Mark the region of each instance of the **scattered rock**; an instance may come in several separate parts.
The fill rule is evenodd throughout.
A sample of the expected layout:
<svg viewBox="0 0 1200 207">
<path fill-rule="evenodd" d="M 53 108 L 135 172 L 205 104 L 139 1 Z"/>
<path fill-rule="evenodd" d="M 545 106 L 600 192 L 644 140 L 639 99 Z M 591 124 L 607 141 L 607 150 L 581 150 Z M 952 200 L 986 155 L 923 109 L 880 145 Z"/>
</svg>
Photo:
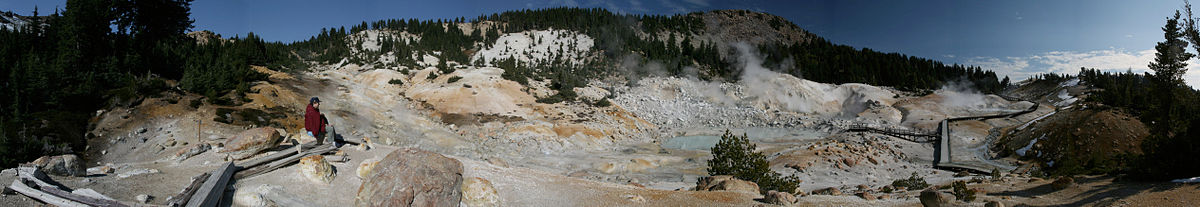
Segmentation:
<svg viewBox="0 0 1200 207">
<path fill-rule="evenodd" d="M 1069 176 L 1064 176 L 1057 179 L 1053 182 L 1051 183 L 1051 187 L 1055 190 L 1062 190 L 1067 188 L 1073 185 L 1074 183 L 1074 179 Z"/>
<path fill-rule="evenodd" d="M 64 176 L 86 176 L 87 172 L 82 164 L 82 160 L 75 155 L 69 154 L 64 155 L 52 156 L 43 156 L 30 163 L 45 172 L 49 174 Z"/>
<path fill-rule="evenodd" d="M 486 161 L 490 164 L 501 167 L 505 167 L 505 168 L 509 167 L 509 164 L 507 162 L 500 158 L 496 157 L 490 157 L 492 158 L 487 158 Z"/>
<path fill-rule="evenodd" d="M 362 161 L 356 170 L 356 173 L 360 179 L 366 179 L 370 174 L 375 167 L 376 167 L 380 160 L 376 158 L 371 158 Z"/>
<path fill-rule="evenodd" d="M 478 177 L 473 177 L 468 179 L 464 179 L 461 187 L 462 193 L 462 204 L 459 206 L 476 207 L 484 207 L 499 206 L 500 204 L 497 192 L 488 180 Z"/>
<path fill-rule="evenodd" d="M 380 161 L 371 174 L 367 178 L 360 187 L 355 200 L 355 206 L 456 206 L 460 204 L 463 166 L 459 161 L 436 153 L 413 148 L 403 148 L 390 153 Z"/>
<path fill-rule="evenodd" d="M 767 203 L 786 206 L 791 205 L 797 202 L 796 197 L 789 193 L 785 192 L 780 192 L 773 190 L 767 192 L 765 196 L 764 201 Z"/>
<path fill-rule="evenodd" d="M 919 198 L 923 206 L 928 207 L 936 207 L 945 205 L 948 201 L 944 195 L 933 188 L 929 188 L 921 192 Z"/>
<path fill-rule="evenodd" d="M 700 178 L 696 188 L 697 191 L 730 191 L 741 192 L 755 195 L 755 197 L 761 196 L 759 187 L 756 183 L 742 180 L 726 175 L 718 175 L 716 176 L 712 176 Z"/>
<path fill-rule="evenodd" d="M 875 200 L 878 198 L 868 192 L 860 192 L 855 195 L 866 200 L 871 201 Z"/>
<path fill-rule="evenodd" d="M 624 197 L 628 200 L 632 202 L 639 203 L 645 203 L 646 201 L 646 200 L 643 196 L 637 195 L 624 195 Z"/>
<path fill-rule="evenodd" d="M 591 174 L 585 171 L 581 170 L 580 171 L 576 171 L 572 172 L 567 175 L 569 177 L 581 178 L 589 176 Z"/>
<path fill-rule="evenodd" d="M 159 173 L 160 171 L 156 169 L 149 169 L 143 168 L 141 169 L 137 169 L 118 174 L 118 177 L 123 178 L 125 178 L 137 175 Z"/>
<path fill-rule="evenodd" d="M 168 147 L 172 147 L 176 145 L 177 144 L 175 139 L 172 138 L 165 141 L 164 141 L 163 145 Z"/>
<path fill-rule="evenodd" d="M 138 202 L 144 204 L 148 203 L 151 198 L 151 196 L 144 194 L 139 194 L 141 195 L 137 195 L 135 198 Z"/>
<path fill-rule="evenodd" d="M 204 143 L 200 143 L 202 144 L 192 145 L 181 149 L 172 156 L 171 159 L 177 162 L 181 162 L 189 158 L 207 151 L 212 148 L 210 144 Z"/>
<path fill-rule="evenodd" d="M 226 141 L 223 146 L 224 148 L 219 152 L 228 154 L 235 160 L 245 159 L 253 156 L 264 150 L 274 148 L 279 144 L 281 137 L 278 131 L 272 127 L 261 127 L 247 130 L 242 132 Z"/>
<path fill-rule="evenodd" d="M 828 187 L 830 188 L 819 189 L 812 192 L 813 195 L 831 195 L 838 196 L 842 195 L 842 194 L 841 190 L 835 187 Z"/>
<path fill-rule="evenodd" d="M 865 191 L 869 189 L 869 186 L 868 186 L 864 184 L 859 184 L 861 185 L 857 185 L 856 187 L 858 191 Z"/>
<path fill-rule="evenodd" d="M 988 201 L 985 205 L 985 207 L 1004 207 L 1006 206 L 1002 203 L 997 201 Z"/>
<path fill-rule="evenodd" d="M 878 199 L 883 200 L 891 199 L 892 198 L 890 194 L 883 194 L 878 197 Z"/>
<path fill-rule="evenodd" d="M 110 174 L 114 172 L 116 170 L 111 167 L 107 165 L 103 165 L 105 166 L 100 166 L 89 168 L 86 169 L 87 174 L 91 175 Z"/>
<path fill-rule="evenodd" d="M 607 174 L 612 174 L 622 167 L 623 166 L 618 165 L 614 163 L 604 163 L 597 167 L 597 169 L 601 172 Z"/>
<path fill-rule="evenodd" d="M 332 181 L 336 174 L 332 165 L 329 164 L 322 155 L 311 155 L 302 158 L 299 162 L 299 170 L 302 175 L 312 181 L 315 181 L 321 183 L 328 183 Z"/>
</svg>

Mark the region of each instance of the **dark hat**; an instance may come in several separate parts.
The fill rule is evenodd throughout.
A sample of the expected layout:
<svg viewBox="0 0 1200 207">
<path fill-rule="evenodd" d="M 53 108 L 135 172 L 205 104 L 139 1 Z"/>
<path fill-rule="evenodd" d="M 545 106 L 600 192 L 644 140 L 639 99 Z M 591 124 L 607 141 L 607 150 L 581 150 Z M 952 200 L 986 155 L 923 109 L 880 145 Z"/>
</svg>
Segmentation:
<svg viewBox="0 0 1200 207">
<path fill-rule="evenodd" d="M 310 100 L 310 104 L 321 102 L 318 98 L 319 97 L 312 97 Z"/>
</svg>

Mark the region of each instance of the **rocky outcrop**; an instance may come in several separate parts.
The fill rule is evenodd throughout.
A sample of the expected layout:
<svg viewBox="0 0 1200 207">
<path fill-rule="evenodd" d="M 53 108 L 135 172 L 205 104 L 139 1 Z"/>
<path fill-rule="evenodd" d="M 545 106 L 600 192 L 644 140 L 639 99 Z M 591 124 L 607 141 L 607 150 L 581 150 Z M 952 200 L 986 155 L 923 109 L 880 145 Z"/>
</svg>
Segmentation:
<svg viewBox="0 0 1200 207">
<path fill-rule="evenodd" d="M 457 160 L 431 152 L 413 148 L 403 148 L 390 153 L 378 163 L 360 187 L 355 200 L 355 206 L 458 206 L 462 197 L 461 187 L 463 167 L 461 163 Z"/>
<path fill-rule="evenodd" d="M 698 191 L 728 191 L 741 192 L 755 195 L 756 197 L 761 195 L 759 187 L 756 183 L 742 180 L 726 175 L 718 175 L 714 176 L 700 178 L 695 189 Z"/>
<path fill-rule="evenodd" d="M 312 181 L 320 183 L 330 183 L 336 175 L 332 165 L 329 164 L 322 155 L 311 155 L 302 158 L 299 162 L 300 173 L 304 177 Z"/>
<path fill-rule="evenodd" d="M 75 155 L 67 154 L 68 155 L 50 156 L 43 156 L 30 163 L 30 164 L 39 168 L 44 172 L 55 175 L 66 176 L 86 176 L 87 172 L 82 163 L 83 161 Z"/>
<path fill-rule="evenodd" d="M 945 206 L 949 200 L 947 198 L 943 193 L 939 192 L 933 188 L 929 188 L 921 192 L 919 198 L 923 206 L 928 207 L 934 207 Z"/>
<path fill-rule="evenodd" d="M 362 179 L 366 179 L 377 165 L 378 164 L 380 160 L 376 158 L 371 158 L 369 159 L 363 160 L 359 165 L 356 171 L 357 176 Z"/>
<path fill-rule="evenodd" d="M 791 194 L 786 192 L 780 192 L 772 190 L 765 195 L 764 202 L 772 204 L 787 206 L 793 205 L 797 202 L 797 198 Z"/>
<path fill-rule="evenodd" d="M 500 199 L 496 191 L 489 180 L 478 177 L 471 177 L 463 181 L 461 189 L 462 191 L 462 204 L 459 206 L 474 207 L 485 207 L 500 206 Z"/>
<path fill-rule="evenodd" d="M 227 154 L 236 160 L 245 159 L 253 156 L 264 150 L 270 149 L 275 147 L 279 144 L 281 137 L 278 131 L 272 127 L 262 127 L 251 129 L 244 131 L 229 139 L 224 144 L 224 149 L 218 152 Z"/>
</svg>

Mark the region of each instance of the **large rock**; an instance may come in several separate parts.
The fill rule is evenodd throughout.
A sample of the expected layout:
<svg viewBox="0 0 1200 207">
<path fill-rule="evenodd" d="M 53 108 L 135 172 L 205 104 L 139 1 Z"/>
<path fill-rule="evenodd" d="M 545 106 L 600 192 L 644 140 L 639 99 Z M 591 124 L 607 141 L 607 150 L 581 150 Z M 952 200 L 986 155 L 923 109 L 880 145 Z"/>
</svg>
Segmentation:
<svg viewBox="0 0 1200 207">
<path fill-rule="evenodd" d="M 440 155 L 435 153 L 413 148 L 403 148 L 390 153 L 378 163 L 360 187 L 355 200 L 355 206 L 458 206 L 462 197 L 460 187 L 462 183 L 462 164 L 457 160 Z"/>
<path fill-rule="evenodd" d="M 30 163 L 31 164 L 39 168 L 45 173 L 63 176 L 86 176 L 87 172 L 82 163 L 82 160 L 75 155 L 67 154 L 68 155 L 50 156 L 43 156 Z"/>
<path fill-rule="evenodd" d="M 729 191 L 742 192 L 755 195 L 756 196 L 760 196 L 760 191 L 759 187 L 756 183 L 742 180 L 726 175 L 719 175 L 715 176 L 712 176 L 700 178 L 695 189 L 698 191 Z"/>
<path fill-rule="evenodd" d="M 366 179 L 377 165 L 378 164 L 380 160 L 376 158 L 371 158 L 369 159 L 363 160 L 359 165 L 356 171 L 357 176 L 362 179 Z"/>
<path fill-rule="evenodd" d="M 272 127 L 261 127 L 259 128 L 255 128 L 244 131 L 229 139 L 224 144 L 224 149 L 218 152 L 226 153 L 236 160 L 248 158 L 253 156 L 264 150 L 270 149 L 275 147 L 279 144 L 281 137 L 278 131 Z"/>
<path fill-rule="evenodd" d="M 827 188 L 819 189 L 812 192 L 813 195 L 831 195 L 838 196 L 842 195 L 842 191 L 838 188 L 834 187 L 829 187 Z"/>
<path fill-rule="evenodd" d="M 1064 176 L 1057 179 L 1053 182 L 1051 183 L 1051 187 L 1055 190 L 1062 190 L 1067 188 L 1073 185 L 1074 183 L 1074 179 L 1069 176 Z"/>
<path fill-rule="evenodd" d="M 462 206 L 473 207 L 485 207 L 500 206 L 499 197 L 496 190 L 488 180 L 478 177 L 471 177 L 463 181 L 461 189 L 462 191 Z"/>
<path fill-rule="evenodd" d="M 301 158 L 299 165 L 301 175 L 310 180 L 321 183 L 330 183 L 336 175 L 332 165 L 329 164 L 322 155 L 312 155 Z"/>
<path fill-rule="evenodd" d="M 765 195 L 764 201 L 767 203 L 786 206 L 790 206 L 797 202 L 797 198 L 791 194 L 786 192 L 780 192 L 772 190 Z"/>
<path fill-rule="evenodd" d="M 944 206 L 949 201 L 946 196 L 942 193 L 933 188 L 929 188 L 921 192 L 919 198 L 923 206 L 928 207 L 935 207 Z"/>
</svg>

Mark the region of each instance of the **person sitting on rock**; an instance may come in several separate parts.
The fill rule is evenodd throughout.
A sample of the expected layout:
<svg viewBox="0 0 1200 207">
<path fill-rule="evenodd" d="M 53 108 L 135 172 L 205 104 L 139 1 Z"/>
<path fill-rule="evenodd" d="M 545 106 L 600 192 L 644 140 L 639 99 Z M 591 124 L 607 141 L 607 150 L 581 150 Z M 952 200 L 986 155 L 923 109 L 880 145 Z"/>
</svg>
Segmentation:
<svg viewBox="0 0 1200 207">
<path fill-rule="evenodd" d="M 305 128 L 308 134 L 316 138 L 318 143 L 324 143 L 326 136 L 326 126 L 330 125 L 326 118 L 319 110 L 320 100 L 316 97 L 312 97 L 308 105 L 304 116 L 305 118 Z"/>
</svg>

